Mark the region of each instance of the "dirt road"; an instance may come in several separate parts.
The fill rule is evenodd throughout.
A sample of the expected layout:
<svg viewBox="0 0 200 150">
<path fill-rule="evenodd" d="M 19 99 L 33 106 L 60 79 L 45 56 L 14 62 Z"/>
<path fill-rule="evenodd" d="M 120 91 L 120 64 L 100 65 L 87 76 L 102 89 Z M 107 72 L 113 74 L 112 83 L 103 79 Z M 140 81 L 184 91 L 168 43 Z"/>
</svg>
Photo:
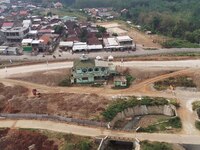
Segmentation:
<svg viewBox="0 0 200 150">
<path fill-rule="evenodd" d="M 88 136 L 94 137 L 99 136 L 108 136 L 128 139 L 132 139 L 136 138 L 140 140 L 158 141 L 161 142 L 177 143 L 190 144 L 200 144 L 200 135 L 194 135 L 172 134 L 152 133 L 133 133 L 129 132 L 115 131 L 98 128 L 85 127 L 83 126 L 73 125 L 61 123 L 49 121 L 26 120 L 20 120 L 16 121 L 12 120 L 0 120 L 0 127 L 7 127 L 24 128 L 43 129 L 59 132 L 77 134 L 75 135 Z"/>
</svg>

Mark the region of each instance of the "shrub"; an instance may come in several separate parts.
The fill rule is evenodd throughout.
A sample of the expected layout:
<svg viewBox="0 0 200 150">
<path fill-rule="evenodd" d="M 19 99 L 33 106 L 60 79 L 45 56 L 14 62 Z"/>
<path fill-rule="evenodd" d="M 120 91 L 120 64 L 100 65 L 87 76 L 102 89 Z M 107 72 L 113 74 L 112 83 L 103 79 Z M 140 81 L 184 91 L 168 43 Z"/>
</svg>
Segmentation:
<svg viewBox="0 0 200 150">
<path fill-rule="evenodd" d="M 170 78 L 160 81 L 154 83 L 154 88 L 159 91 L 166 90 L 168 88 L 170 87 L 168 86 L 179 87 L 196 87 L 196 86 L 192 79 L 191 79 L 186 76 L 183 76 L 179 77 L 175 77 L 177 78 L 171 77 Z"/>
<path fill-rule="evenodd" d="M 142 141 L 141 144 L 141 149 L 144 150 L 173 150 L 172 145 L 167 143 L 161 142 L 154 142 Z"/>
<path fill-rule="evenodd" d="M 167 127 L 170 127 L 178 129 L 182 127 L 182 125 L 181 121 L 179 117 L 174 117 L 176 118 L 171 118 L 163 122 L 158 124 L 150 125 L 148 127 L 144 128 L 140 127 L 142 128 L 139 128 L 138 132 L 146 132 L 151 133 L 159 131 L 163 131 L 167 130 Z"/>
<path fill-rule="evenodd" d="M 79 147 L 80 150 L 89 150 L 90 148 L 90 142 L 86 140 L 84 140 L 80 142 L 78 147 Z"/>
<path fill-rule="evenodd" d="M 200 107 L 200 101 L 196 101 L 192 103 L 192 109 L 195 110 L 199 109 Z"/>
<path fill-rule="evenodd" d="M 169 119 L 168 124 L 169 125 L 173 127 L 174 128 L 181 128 L 182 126 L 181 119 L 178 117 L 173 118 Z"/>
<path fill-rule="evenodd" d="M 195 124 L 196 127 L 199 131 L 200 129 L 200 121 L 196 121 Z"/>
<path fill-rule="evenodd" d="M 197 44 L 188 42 L 188 41 L 176 39 L 172 39 L 174 40 L 169 40 L 162 43 L 162 46 L 166 48 L 199 48 L 200 46 Z"/>
</svg>

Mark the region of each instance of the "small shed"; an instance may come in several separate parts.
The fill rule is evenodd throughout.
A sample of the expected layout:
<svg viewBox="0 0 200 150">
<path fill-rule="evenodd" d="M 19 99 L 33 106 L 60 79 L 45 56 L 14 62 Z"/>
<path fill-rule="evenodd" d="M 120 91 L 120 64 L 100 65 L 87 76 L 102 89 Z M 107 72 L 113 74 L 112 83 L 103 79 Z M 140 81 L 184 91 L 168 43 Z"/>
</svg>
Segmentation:
<svg viewBox="0 0 200 150">
<path fill-rule="evenodd" d="M 126 76 L 115 76 L 114 79 L 114 86 L 117 87 L 126 87 L 127 85 L 127 81 Z"/>
</svg>

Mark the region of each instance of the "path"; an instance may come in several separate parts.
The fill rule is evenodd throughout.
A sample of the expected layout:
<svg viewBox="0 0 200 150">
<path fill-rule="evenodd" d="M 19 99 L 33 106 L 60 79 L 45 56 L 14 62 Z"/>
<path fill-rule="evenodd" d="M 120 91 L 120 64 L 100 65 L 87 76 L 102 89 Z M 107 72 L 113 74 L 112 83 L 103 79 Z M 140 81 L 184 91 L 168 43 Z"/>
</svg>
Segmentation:
<svg viewBox="0 0 200 150">
<path fill-rule="evenodd" d="M 0 120 L 0 127 L 7 127 L 9 128 L 15 126 L 15 128 L 23 128 L 42 129 L 48 130 L 65 133 L 70 133 L 83 136 L 97 137 L 98 136 L 108 136 L 124 138 L 129 138 L 133 139 L 136 138 L 140 140 L 158 141 L 161 142 L 178 143 L 183 144 L 181 143 L 188 144 L 200 144 L 200 135 L 191 135 L 173 134 L 153 133 L 135 133 L 129 132 L 115 131 L 104 129 L 98 128 L 94 128 L 68 124 L 55 122 L 49 121 L 26 120 L 18 120 L 17 122 L 14 120 Z"/>
</svg>

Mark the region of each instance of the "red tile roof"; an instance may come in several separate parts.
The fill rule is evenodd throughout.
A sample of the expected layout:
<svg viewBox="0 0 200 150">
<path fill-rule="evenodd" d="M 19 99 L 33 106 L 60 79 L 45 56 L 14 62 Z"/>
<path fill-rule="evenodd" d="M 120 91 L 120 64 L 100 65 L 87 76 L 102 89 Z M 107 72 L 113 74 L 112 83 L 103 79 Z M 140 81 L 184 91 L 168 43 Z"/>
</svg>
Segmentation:
<svg viewBox="0 0 200 150">
<path fill-rule="evenodd" d="M 20 11 L 20 13 L 19 14 L 24 16 L 29 14 L 28 13 L 27 11 Z"/>
<path fill-rule="evenodd" d="M 41 36 L 40 39 L 40 40 L 44 40 L 43 41 L 42 43 L 47 44 L 45 45 L 49 44 L 47 43 L 51 41 L 51 37 L 52 36 L 48 35 L 45 34 Z"/>
<path fill-rule="evenodd" d="M 15 24 L 11 22 L 6 22 L 4 23 L 3 23 L 2 27 L 11 27 Z"/>
</svg>

